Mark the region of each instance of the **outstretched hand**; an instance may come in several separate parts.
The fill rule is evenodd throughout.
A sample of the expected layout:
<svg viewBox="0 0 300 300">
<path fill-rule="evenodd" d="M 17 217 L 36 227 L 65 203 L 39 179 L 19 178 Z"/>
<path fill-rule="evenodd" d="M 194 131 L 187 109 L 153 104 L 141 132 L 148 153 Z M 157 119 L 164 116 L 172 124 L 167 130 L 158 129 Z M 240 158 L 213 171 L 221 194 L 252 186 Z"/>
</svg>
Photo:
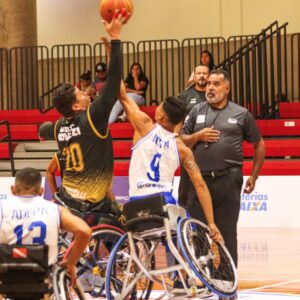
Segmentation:
<svg viewBox="0 0 300 300">
<path fill-rule="evenodd" d="M 121 11 L 117 9 L 115 12 L 111 22 L 109 24 L 107 21 L 103 20 L 102 21 L 108 34 L 110 35 L 112 39 L 120 39 L 120 37 L 122 25 L 126 23 L 130 15 L 125 9 L 122 9 Z"/>
</svg>

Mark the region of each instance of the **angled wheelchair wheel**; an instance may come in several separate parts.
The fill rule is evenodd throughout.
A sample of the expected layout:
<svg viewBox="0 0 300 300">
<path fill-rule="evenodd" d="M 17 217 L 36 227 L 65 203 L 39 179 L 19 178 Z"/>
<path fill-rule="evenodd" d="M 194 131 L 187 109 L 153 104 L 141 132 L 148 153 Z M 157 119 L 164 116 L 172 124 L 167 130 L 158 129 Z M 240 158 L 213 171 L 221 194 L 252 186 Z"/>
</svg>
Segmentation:
<svg viewBox="0 0 300 300">
<path fill-rule="evenodd" d="M 220 296 L 226 297 L 231 296 L 237 291 L 237 272 L 233 261 L 228 251 L 224 245 L 211 239 L 209 235 L 209 229 L 205 224 L 195 219 L 186 218 L 180 220 L 177 230 L 178 241 L 182 253 L 187 262 L 195 274 L 204 284 L 207 288 Z"/>
<path fill-rule="evenodd" d="M 82 289 L 79 282 L 73 287 L 70 287 L 70 278 L 66 270 L 60 267 L 56 266 L 53 272 L 53 290 L 54 294 L 49 298 L 56 300 L 85 300 L 86 298 Z"/>
<path fill-rule="evenodd" d="M 124 234 L 112 250 L 109 260 L 107 269 L 105 287 L 107 294 L 107 300 L 118 300 L 125 299 L 136 300 L 149 299 L 153 286 L 153 282 L 141 271 L 139 267 L 132 259 L 129 246 L 128 235 Z M 147 242 L 143 240 L 134 239 L 134 243 L 137 255 L 140 261 L 147 271 L 155 269 L 155 260 L 153 254 L 150 258 L 149 251 L 149 246 Z"/>
<path fill-rule="evenodd" d="M 92 228 L 92 236 L 90 240 L 89 244 L 87 248 L 84 252 L 79 261 L 77 267 L 77 276 L 80 283 L 85 293 L 89 293 L 93 297 L 106 297 L 105 288 L 105 276 L 109 257 L 111 251 L 120 238 L 124 232 L 120 229 L 114 226 L 108 225 L 99 225 Z M 73 244 L 67 249 L 64 259 L 66 259 L 70 252 L 72 248 Z"/>
</svg>

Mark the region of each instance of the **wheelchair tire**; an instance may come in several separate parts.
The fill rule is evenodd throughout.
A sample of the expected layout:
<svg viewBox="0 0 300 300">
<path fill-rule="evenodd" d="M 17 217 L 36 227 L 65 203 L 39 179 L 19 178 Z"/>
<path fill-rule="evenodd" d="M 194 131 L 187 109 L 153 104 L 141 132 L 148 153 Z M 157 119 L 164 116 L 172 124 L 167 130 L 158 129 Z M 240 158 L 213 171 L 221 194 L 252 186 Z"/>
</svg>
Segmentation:
<svg viewBox="0 0 300 300">
<path fill-rule="evenodd" d="M 116 226 L 102 224 L 92 227 L 92 236 L 88 246 L 79 260 L 77 267 L 77 276 L 83 288 L 85 293 L 89 293 L 93 297 L 106 297 L 105 288 L 105 277 L 109 256 L 111 251 L 117 242 L 124 232 Z M 74 244 L 70 244 L 72 245 L 67 249 L 64 259 L 67 258 Z"/>
<path fill-rule="evenodd" d="M 195 219 L 189 218 L 180 219 L 177 230 L 177 236 L 181 252 L 188 264 L 195 274 L 203 283 L 207 288 L 222 297 L 229 297 L 235 294 L 237 287 L 237 272 L 233 261 L 228 251 L 224 245 L 211 239 L 209 235 L 209 229 L 205 224 Z"/>
<path fill-rule="evenodd" d="M 126 295 L 121 295 L 121 293 L 126 275 L 130 274 L 132 280 L 140 270 L 136 264 L 129 265 L 131 256 L 130 254 L 128 242 L 128 235 L 124 234 L 112 250 L 108 263 L 106 274 L 105 288 L 107 293 L 106 297 L 109 300 L 118 300 L 125 299 L 136 300 L 149 299 L 153 286 L 153 281 L 149 280 L 146 276 L 142 276 L 133 289 L 129 291 Z M 137 253 L 144 266 L 146 265 L 145 260 L 148 260 L 147 252 L 149 251 L 149 244 L 145 241 L 135 239 L 134 243 L 137 248 Z M 155 259 L 153 255 L 146 268 L 153 270 L 155 269 Z"/>
</svg>

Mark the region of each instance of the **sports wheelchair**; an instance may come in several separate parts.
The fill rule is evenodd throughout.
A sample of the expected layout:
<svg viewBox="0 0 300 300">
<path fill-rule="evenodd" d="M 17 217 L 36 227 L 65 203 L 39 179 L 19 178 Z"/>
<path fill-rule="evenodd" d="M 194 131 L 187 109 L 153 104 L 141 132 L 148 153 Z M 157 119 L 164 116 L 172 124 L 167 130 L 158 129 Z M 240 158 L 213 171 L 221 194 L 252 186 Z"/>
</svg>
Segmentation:
<svg viewBox="0 0 300 300">
<path fill-rule="evenodd" d="M 173 204 L 167 204 L 164 195 L 153 195 L 142 199 L 131 201 L 124 205 L 124 212 L 127 219 L 126 227 L 127 231 L 121 238 L 112 250 L 108 263 L 105 286 L 108 300 L 135 299 L 149 299 L 154 282 L 159 283 L 164 292 L 158 297 L 176 298 L 172 283 L 165 274 L 175 273 L 178 280 L 182 283 L 184 296 L 189 297 L 204 297 L 208 292 L 212 292 L 221 297 L 229 297 L 235 294 L 237 289 L 237 273 L 233 261 L 224 245 L 211 239 L 209 235 L 209 230 L 207 226 L 198 220 L 188 218 L 184 209 Z M 166 267 L 161 265 L 155 266 L 155 259 L 160 258 L 163 250 L 162 244 L 167 245 L 174 258 L 174 264 Z M 178 299 L 183 299 L 181 294 Z"/>
<path fill-rule="evenodd" d="M 111 251 L 119 239 L 124 233 L 124 231 L 116 220 L 115 216 L 98 212 L 96 217 L 109 224 L 103 224 L 91 226 L 92 232 L 92 236 L 88 246 L 83 253 L 77 265 L 77 273 L 78 279 L 85 293 L 89 293 L 93 297 L 102 297 L 106 298 L 105 287 L 105 277 L 108 259 Z M 72 235 L 66 232 L 61 232 L 59 236 L 59 260 L 66 259 L 70 253 L 73 246 L 72 241 Z M 55 199 L 57 203 L 69 209 L 74 214 L 85 220 L 87 213 L 84 213 L 69 207 L 56 195 Z"/>
<path fill-rule="evenodd" d="M 66 270 L 58 266 L 59 265 L 48 266 L 48 246 L 40 245 L 14 245 L 0 244 L 0 293 L 4 299 L 26 300 L 51 299 L 63 300 L 70 299 L 86 299 L 78 281 L 74 289 L 69 286 L 70 280 Z"/>
</svg>

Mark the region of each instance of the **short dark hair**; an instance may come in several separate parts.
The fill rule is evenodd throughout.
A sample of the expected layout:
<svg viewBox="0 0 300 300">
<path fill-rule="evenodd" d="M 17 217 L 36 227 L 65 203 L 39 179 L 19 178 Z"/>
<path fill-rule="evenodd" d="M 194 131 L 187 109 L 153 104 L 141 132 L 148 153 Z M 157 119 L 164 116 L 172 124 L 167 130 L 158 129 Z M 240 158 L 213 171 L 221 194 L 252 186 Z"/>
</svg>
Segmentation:
<svg viewBox="0 0 300 300">
<path fill-rule="evenodd" d="M 211 75 L 215 74 L 218 75 L 223 75 L 225 81 L 228 81 L 230 84 L 230 76 L 228 72 L 224 69 L 215 69 L 211 71 L 210 74 Z"/>
<path fill-rule="evenodd" d="M 72 105 L 76 102 L 76 96 L 74 92 L 75 91 L 75 87 L 69 83 L 64 83 L 58 88 L 54 91 L 53 98 L 53 102 L 54 106 L 60 114 L 61 114 L 65 117 L 69 117 L 73 115 Z"/>
<path fill-rule="evenodd" d="M 17 188 L 17 189 L 28 190 L 33 190 L 37 193 L 38 193 L 41 186 L 42 177 L 41 176 L 40 172 L 33 168 L 29 167 L 25 168 L 24 168 L 17 172 L 15 179 L 15 184 Z"/>
<path fill-rule="evenodd" d="M 90 70 L 86 72 L 82 74 L 81 74 L 80 78 L 81 80 L 90 81 L 92 80 L 92 73 Z"/>
<path fill-rule="evenodd" d="M 162 105 L 163 109 L 167 116 L 170 122 L 174 125 L 176 125 L 182 121 L 186 116 L 187 112 L 185 107 L 184 104 L 180 98 L 172 96 L 168 97 L 164 100 Z"/>
<path fill-rule="evenodd" d="M 197 65 L 196 65 L 194 69 L 195 72 L 196 68 L 200 67 L 204 67 L 208 69 L 208 74 L 210 74 L 210 70 L 209 66 L 205 65 L 201 63 Z"/>
</svg>

